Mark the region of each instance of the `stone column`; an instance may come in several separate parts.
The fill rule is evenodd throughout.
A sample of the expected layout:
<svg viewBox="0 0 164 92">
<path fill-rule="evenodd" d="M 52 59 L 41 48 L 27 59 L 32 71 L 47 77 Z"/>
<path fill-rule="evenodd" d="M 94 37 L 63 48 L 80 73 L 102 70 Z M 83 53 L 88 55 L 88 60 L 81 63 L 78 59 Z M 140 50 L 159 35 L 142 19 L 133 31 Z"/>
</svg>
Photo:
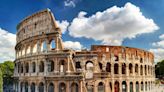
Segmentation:
<svg viewBox="0 0 164 92">
<path fill-rule="evenodd" d="M 36 83 L 35 85 L 35 92 L 39 92 L 38 89 L 38 87 Z"/>
<path fill-rule="evenodd" d="M 115 87 L 114 78 L 112 81 L 112 92 L 115 92 Z"/>
<path fill-rule="evenodd" d="M 44 65 L 44 75 L 48 74 L 47 73 L 47 60 L 45 60 Z"/>
<path fill-rule="evenodd" d="M 105 92 L 111 92 L 109 89 L 109 82 L 107 80 L 104 85 L 105 85 Z"/>
<path fill-rule="evenodd" d="M 130 83 L 131 82 L 127 81 L 127 92 L 130 92 Z"/>
<path fill-rule="evenodd" d="M 135 76 L 135 64 L 132 64 L 132 75 Z"/>
<path fill-rule="evenodd" d="M 127 62 L 126 67 L 126 76 L 129 76 L 129 64 Z"/>
<path fill-rule="evenodd" d="M 136 92 L 136 84 L 134 80 L 133 83 L 133 92 Z"/>
<path fill-rule="evenodd" d="M 98 92 L 98 89 L 96 84 L 94 84 L 94 88 L 93 92 Z M 96 83 L 96 82 L 95 81 L 95 83 Z"/>
<path fill-rule="evenodd" d="M 69 86 L 69 81 L 67 81 L 66 84 L 66 92 L 69 92 L 70 84 Z"/>
<path fill-rule="evenodd" d="M 59 89 L 58 82 L 59 81 L 55 81 L 54 84 L 54 88 L 55 88 L 54 92 L 59 92 L 58 89 Z"/>
<path fill-rule="evenodd" d="M 119 63 L 118 66 L 119 73 L 118 73 L 121 77 L 122 75 L 122 64 Z"/>
<path fill-rule="evenodd" d="M 122 83 L 123 82 L 119 81 L 119 89 L 120 91 L 118 92 L 122 92 Z"/>
<path fill-rule="evenodd" d="M 115 64 L 111 63 L 111 76 L 114 77 L 114 65 Z"/>
<path fill-rule="evenodd" d="M 28 86 L 28 92 L 31 92 L 30 83 Z"/>
<path fill-rule="evenodd" d="M 67 71 L 65 72 L 70 73 L 70 57 L 71 59 L 70 55 L 68 58 L 67 56 Z"/>
</svg>

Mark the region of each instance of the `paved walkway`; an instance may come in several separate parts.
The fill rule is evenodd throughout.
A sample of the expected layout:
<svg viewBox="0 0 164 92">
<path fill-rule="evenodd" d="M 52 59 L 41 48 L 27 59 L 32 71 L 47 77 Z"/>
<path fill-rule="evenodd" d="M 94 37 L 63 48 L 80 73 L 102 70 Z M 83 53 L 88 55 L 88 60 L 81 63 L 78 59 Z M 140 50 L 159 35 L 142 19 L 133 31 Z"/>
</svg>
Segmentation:
<svg viewBox="0 0 164 92">
<path fill-rule="evenodd" d="M 164 92 L 164 84 L 162 85 L 154 85 L 152 91 L 149 92 Z"/>
</svg>

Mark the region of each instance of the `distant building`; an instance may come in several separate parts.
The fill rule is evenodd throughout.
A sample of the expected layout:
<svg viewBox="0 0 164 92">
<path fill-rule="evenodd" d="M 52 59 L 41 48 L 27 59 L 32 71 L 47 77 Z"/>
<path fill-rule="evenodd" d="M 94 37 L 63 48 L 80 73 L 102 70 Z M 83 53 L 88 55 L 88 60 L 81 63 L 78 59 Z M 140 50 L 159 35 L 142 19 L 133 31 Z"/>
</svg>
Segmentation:
<svg viewBox="0 0 164 92">
<path fill-rule="evenodd" d="M 77 51 L 69 49 L 64 49 L 61 36 L 62 36 L 60 28 L 57 25 L 54 17 L 50 10 L 46 8 L 46 10 L 41 11 L 34 14 L 25 18 L 22 22 L 18 24 L 17 29 L 17 43 L 15 47 L 16 53 L 15 68 L 14 73 L 14 77 L 16 81 L 14 85 L 15 92 L 148 92 L 152 89 L 152 85 L 155 79 L 154 64 L 154 57 L 152 53 L 140 49 L 128 47 L 118 46 L 96 45 L 92 45 L 90 51 L 85 50 L 81 51 Z"/>
</svg>

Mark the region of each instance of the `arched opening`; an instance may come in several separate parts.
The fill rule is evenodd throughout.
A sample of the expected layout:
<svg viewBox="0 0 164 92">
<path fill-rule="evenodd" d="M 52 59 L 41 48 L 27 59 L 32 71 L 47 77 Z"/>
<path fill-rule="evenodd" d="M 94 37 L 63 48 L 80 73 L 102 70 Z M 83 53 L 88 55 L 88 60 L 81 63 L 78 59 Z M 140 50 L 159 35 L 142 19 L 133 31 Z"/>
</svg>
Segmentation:
<svg viewBox="0 0 164 92">
<path fill-rule="evenodd" d="M 98 85 L 98 92 L 105 92 L 105 88 L 103 83 L 101 81 Z"/>
<path fill-rule="evenodd" d="M 75 64 L 77 70 L 81 70 L 81 66 L 80 61 L 77 61 Z"/>
<path fill-rule="evenodd" d="M 31 86 L 31 92 L 35 92 L 35 83 L 32 83 Z"/>
<path fill-rule="evenodd" d="M 135 67 L 135 73 L 138 73 L 138 64 L 136 64 Z"/>
<path fill-rule="evenodd" d="M 66 92 L 66 87 L 65 83 L 60 83 L 59 86 L 59 92 Z"/>
<path fill-rule="evenodd" d="M 147 66 L 145 64 L 145 75 L 147 75 Z"/>
<path fill-rule="evenodd" d="M 28 82 L 25 82 L 25 92 L 28 92 Z"/>
<path fill-rule="evenodd" d="M 143 68 L 141 64 L 140 70 L 140 74 L 143 75 Z"/>
<path fill-rule="evenodd" d="M 99 67 L 102 72 L 102 70 L 103 66 L 102 63 L 99 62 Z"/>
<path fill-rule="evenodd" d="M 40 61 L 39 68 L 39 72 L 44 72 L 44 62 L 42 61 Z"/>
<path fill-rule="evenodd" d="M 123 81 L 122 84 L 122 92 L 126 92 L 127 90 L 127 86 L 126 81 Z"/>
<path fill-rule="evenodd" d="M 132 74 L 133 72 L 133 67 L 131 63 L 129 65 L 129 74 Z"/>
<path fill-rule="evenodd" d="M 86 70 L 93 70 L 93 65 L 92 61 L 87 61 L 86 64 Z"/>
<path fill-rule="evenodd" d="M 42 81 L 39 85 L 39 92 L 44 92 L 44 85 Z"/>
<path fill-rule="evenodd" d="M 36 63 L 34 62 L 32 62 L 32 72 L 34 73 L 36 70 Z"/>
<path fill-rule="evenodd" d="M 50 45 L 51 50 L 55 49 L 56 47 L 55 40 L 53 40 L 55 39 L 51 40 Z"/>
<path fill-rule="evenodd" d="M 86 82 L 87 92 L 93 92 L 93 85 L 87 85 L 87 84 Z"/>
<path fill-rule="evenodd" d="M 130 92 L 133 92 L 133 84 L 134 83 L 130 82 Z"/>
<path fill-rule="evenodd" d="M 126 74 L 126 64 L 124 62 L 122 65 L 122 74 Z"/>
<path fill-rule="evenodd" d="M 116 62 L 114 65 L 114 74 L 118 74 L 118 64 Z"/>
<path fill-rule="evenodd" d="M 106 70 L 107 72 L 111 72 L 111 64 L 108 62 L 106 66 Z"/>
<path fill-rule="evenodd" d="M 144 85 L 142 81 L 141 84 L 141 91 L 143 91 Z"/>
<path fill-rule="evenodd" d="M 23 82 L 21 82 L 20 87 L 20 91 L 23 92 Z"/>
<path fill-rule="evenodd" d="M 48 63 L 48 72 L 52 72 L 54 69 L 54 62 L 51 60 L 49 60 Z"/>
<path fill-rule="evenodd" d="M 78 84 L 76 83 L 72 83 L 71 88 L 71 92 L 78 92 L 79 88 L 78 90 Z"/>
<path fill-rule="evenodd" d="M 28 46 L 26 52 L 28 54 L 30 54 L 30 46 Z"/>
<path fill-rule="evenodd" d="M 62 73 L 66 71 L 65 62 L 65 60 L 60 60 L 59 64 L 60 66 L 60 72 Z"/>
<path fill-rule="evenodd" d="M 115 61 L 119 61 L 119 59 L 118 55 L 115 55 Z"/>
<path fill-rule="evenodd" d="M 23 73 L 23 64 L 21 64 L 21 73 Z"/>
<path fill-rule="evenodd" d="M 94 69 L 93 65 L 94 66 L 92 62 L 93 61 L 87 61 L 86 64 L 86 78 L 89 78 L 87 79 L 92 78 L 93 78 L 93 67 Z"/>
<path fill-rule="evenodd" d="M 54 84 L 52 83 L 50 83 L 48 87 L 48 92 L 54 92 Z"/>
<path fill-rule="evenodd" d="M 109 89 L 110 91 L 108 92 L 112 92 L 112 83 L 110 81 L 109 85 Z"/>
<path fill-rule="evenodd" d="M 27 62 L 25 65 L 25 69 L 26 71 L 24 72 L 28 73 L 29 71 L 29 64 Z"/>
<path fill-rule="evenodd" d="M 140 83 L 136 82 L 136 92 L 139 92 L 139 84 Z"/>
<path fill-rule="evenodd" d="M 119 83 L 120 82 L 116 81 L 114 87 L 114 92 L 119 92 Z"/>
<path fill-rule="evenodd" d="M 37 51 L 37 44 L 36 42 L 33 46 L 32 51 L 34 53 L 38 52 Z"/>
<path fill-rule="evenodd" d="M 145 82 L 145 91 L 147 91 L 147 82 Z"/>
<path fill-rule="evenodd" d="M 44 40 L 41 45 L 41 51 L 43 52 L 47 51 L 47 45 L 46 40 Z"/>
</svg>

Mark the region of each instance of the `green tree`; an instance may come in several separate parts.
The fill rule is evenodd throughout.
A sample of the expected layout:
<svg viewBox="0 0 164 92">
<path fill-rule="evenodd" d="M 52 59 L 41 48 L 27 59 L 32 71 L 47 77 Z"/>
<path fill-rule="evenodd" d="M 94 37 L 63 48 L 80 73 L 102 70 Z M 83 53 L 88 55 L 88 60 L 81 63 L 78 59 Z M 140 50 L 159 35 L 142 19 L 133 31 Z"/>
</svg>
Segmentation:
<svg viewBox="0 0 164 92">
<path fill-rule="evenodd" d="M 155 70 L 157 77 L 164 77 L 164 60 L 162 60 L 162 61 L 157 63 L 155 69 Z"/>
<path fill-rule="evenodd" d="M 0 64 L 1 70 L 2 70 L 2 74 L 3 80 L 6 82 L 3 84 L 7 85 L 13 83 L 13 78 L 12 77 L 14 73 L 14 62 L 10 61 L 5 61 L 5 62 Z"/>
<path fill-rule="evenodd" d="M 3 77 L 2 72 L 0 67 L 0 92 L 3 92 Z"/>
</svg>

